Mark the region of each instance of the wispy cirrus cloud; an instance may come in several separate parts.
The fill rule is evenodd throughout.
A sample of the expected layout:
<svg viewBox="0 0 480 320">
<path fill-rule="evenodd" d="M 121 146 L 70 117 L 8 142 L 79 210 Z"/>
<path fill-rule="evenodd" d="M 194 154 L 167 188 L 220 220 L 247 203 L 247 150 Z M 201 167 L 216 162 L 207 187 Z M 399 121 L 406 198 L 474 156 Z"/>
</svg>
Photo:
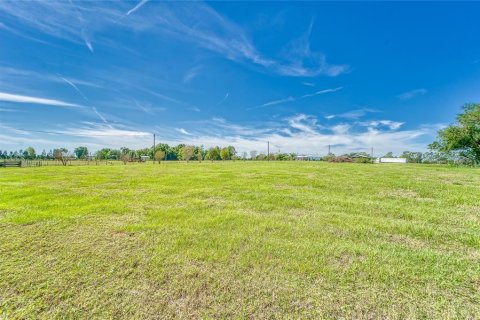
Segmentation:
<svg viewBox="0 0 480 320">
<path fill-rule="evenodd" d="M 311 19 L 308 29 L 301 37 L 292 41 L 291 42 L 284 51 L 284 54 L 288 63 L 284 63 L 276 66 L 278 72 L 285 75 L 294 76 L 310 77 L 322 75 L 331 76 L 336 76 L 348 72 L 349 68 L 347 65 L 331 64 L 327 62 L 326 57 L 323 53 L 312 51 L 310 45 L 310 39 L 312 32 L 314 23 L 314 19 Z"/>
<path fill-rule="evenodd" d="M 183 81 L 185 83 L 189 83 L 195 78 L 200 75 L 200 71 L 202 68 L 202 66 L 195 66 L 187 71 L 184 76 Z"/>
<path fill-rule="evenodd" d="M 365 122 L 360 122 L 357 124 L 371 128 L 386 127 L 390 129 L 391 130 L 396 130 L 400 128 L 404 123 L 405 122 L 398 122 L 390 120 L 374 120 Z"/>
<path fill-rule="evenodd" d="M 59 100 L 53 99 L 42 98 L 29 96 L 13 94 L 10 93 L 0 92 L 0 101 L 12 102 L 17 103 L 36 104 L 63 107 L 67 107 L 84 108 L 85 106 L 80 105 Z"/>
<path fill-rule="evenodd" d="M 83 92 L 79 89 L 77 85 L 76 85 L 71 81 L 65 78 L 60 76 L 60 78 L 74 89 L 85 101 L 89 102 L 89 100 Z M 96 116 L 104 123 L 107 124 L 109 123 L 105 117 L 99 112 L 95 106 L 91 106 L 91 109 Z"/>
<path fill-rule="evenodd" d="M 188 131 L 183 128 L 176 128 L 175 130 L 180 133 L 184 135 L 191 135 Z"/>
<path fill-rule="evenodd" d="M 103 123 L 108 124 L 108 122 L 106 118 L 99 112 L 98 111 L 96 107 L 92 107 L 93 112 L 101 119 Z"/>
<path fill-rule="evenodd" d="M 324 94 L 331 93 L 339 91 L 343 89 L 343 87 L 336 87 L 338 88 L 327 89 L 321 90 L 308 94 L 303 95 L 299 97 L 295 97 L 291 96 L 284 98 L 276 100 L 274 100 L 266 102 L 259 106 L 253 107 L 246 110 L 249 110 L 254 109 L 262 107 L 267 107 L 281 104 L 285 103 L 294 102 L 298 100 L 299 100 Z"/>
<path fill-rule="evenodd" d="M 83 92 L 79 89 L 77 85 L 76 85 L 71 81 L 61 76 L 59 76 L 61 80 L 62 80 L 76 90 L 77 92 L 85 101 L 89 101 L 88 99 Z"/>
<path fill-rule="evenodd" d="M 22 110 L 9 108 L 4 108 L 0 107 L 0 113 L 3 112 L 23 112 Z"/>
<path fill-rule="evenodd" d="M 19 1 L 2 1 L 0 4 L 0 11 L 2 11 L 14 19 L 15 23 L 22 23 L 46 35 L 85 45 L 93 53 L 92 35 L 101 30 L 114 24 L 122 14 L 120 10 L 126 8 L 126 4 L 118 3 L 90 3 L 59 1 L 29 2 L 31 3 Z"/>
<path fill-rule="evenodd" d="M 260 106 L 262 107 L 266 107 L 281 104 L 288 102 L 292 102 L 298 100 L 290 95 L 289 97 L 281 99 L 275 100 L 270 101 L 265 103 Z"/>
<path fill-rule="evenodd" d="M 133 13 L 135 12 L 145 5 L 149 0 L 141 0 L 138 4 L 128 11 L 126 14 L 128 16 Z"/>
<path fill-rule="evenodd" d="M 94 51 L 94 49 L 90 38 L 86 33 L 84 29 L 83 29 L 81 34 L 85 44 L 90 51 L 91 52 L 93 53 Z"/>
<path fill-rule="evenodd" d="M 216 104 L 215 106 L 219 106 L 225 102 L 229 97 L 229 93 L 227 92 L 223 98 L 217 103 Z"/>
<path fill-rule="evenodd" d="M 328 93 L 331 93 L 339 91 L 343 89 L 343 87 L 337 87 L 337 88 L 321 90 L 315 92 L 310 94 L 306 94 L 300 97 L 302 98 L 306 98 L 311 97 Z"/>
<path fill-rule="evenodd" d="M 398 95 L 397 98 L 401 100 L 409 100 L 414 98 L 418 96 L 425 95 L 427 92 L 427 90 L 423 88 L 419 88 L 421 89 L 417 89 L 406 92 L 403 93 Z"/>
<path fill-rule="evenodd" d="M 1 22 L 0 23 L 0 28 L 22 38 L 26 39 L 43 44 L 47 45 L 51 45 L 51 44 L 43 40 L 33 37 L 22 32 Z"/>
<path fill-rule="evenodd" d="M 217 53 L 232 61 L 249 63 L 260 66 L 274 73 L 286 76 L 304 77 L 325 76 L 337 76 L 348 71 L 348 66 L 328 63 L 323 53 L 312 51 L 309 42 L 312 31 L 313 21 L 309 26 L 306 33 L 298 39 L 291 42 L 285 51 L 284 57 L 268 57 L 259 51 L 244 29 L 206 4 L 201 2 L 181 3 L 156 2 L 150 6 L 149 10 L 138 10 L 148 2 L 143 0 L 131 9 L 127 2 L 58 2 L 50 1 L 38 2 L 6 1 L 0 2 L 0 10 L 6 13 L 17 20 L 45 34 L 77 43 L 84 43 L 93 54 L 94 50 L 93 40 L 102 41 L 95 38 L 95 34 L 114 27 L 120 27 L 138 31 L 149 29 L 164 33 L 181 41 L 187 41 L 204 48 Z M 42 15 L 42 19 L 37 19 L 38 15 Z M 127 14 L 129 19 L 123 19 Z"/>
<path fill-rule="evenodd" d="M 371 113 L 378 112 L 377 110 L 368 108 L 362 108 L 360 109 L 356 109 L 342 113 L 338 114 L 333 114 L 325 116 L 326 119 L 330 120 L 336 118 L 353 120 L 358 119 L 366 115 L 366 114 Z"/>
</svg>

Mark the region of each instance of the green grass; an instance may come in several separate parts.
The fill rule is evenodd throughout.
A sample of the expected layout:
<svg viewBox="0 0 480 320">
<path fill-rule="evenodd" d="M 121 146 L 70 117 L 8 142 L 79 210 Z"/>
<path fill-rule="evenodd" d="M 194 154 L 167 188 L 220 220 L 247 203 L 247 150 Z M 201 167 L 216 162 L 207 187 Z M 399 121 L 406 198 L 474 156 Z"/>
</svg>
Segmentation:
<svg viewBox="0 0 480 320">
<path fill-rule="evenodd" d="M 118 319 L 165 318 L 480 318 L 480 169 L 417 165 L 376 165 L 287 162 L 238 162 L 204 163 L 172 163 L 105 166 L 16 168 L 0 170 L 0 318 L 113 318 Z"/>
</svg>

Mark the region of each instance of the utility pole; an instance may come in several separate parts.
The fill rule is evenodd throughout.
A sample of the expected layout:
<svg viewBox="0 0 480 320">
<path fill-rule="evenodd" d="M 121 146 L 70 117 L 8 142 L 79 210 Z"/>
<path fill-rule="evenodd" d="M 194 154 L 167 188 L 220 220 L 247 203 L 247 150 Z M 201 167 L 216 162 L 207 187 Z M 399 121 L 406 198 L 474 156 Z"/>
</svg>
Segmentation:
<svg viewBox="0 0 480 320">
<path fill-rule="evenodd" d="M 154 163 L 155 161 L 155 147 L 156 143 L 155 139 L 156 141 L 155 137 L 156 139 L 156 135 L 154 132 L 153 137 L 153 146 L 152 159 Z"/>
<path fill-rule="evenodd" d="M 267 141 L 267 161 L 269 161 L 270 160 L 269 155 L 269 141 Z"/>
<path fill-rule="evenodd" d="M 371 156 L 373 159 L 373 146 L 371 149 Z"/>
<path fill-rule="evenodd" d="M 328 145 L 328 155 L 330 155 L 331 151 L 331 145 Z"/>
</svg>

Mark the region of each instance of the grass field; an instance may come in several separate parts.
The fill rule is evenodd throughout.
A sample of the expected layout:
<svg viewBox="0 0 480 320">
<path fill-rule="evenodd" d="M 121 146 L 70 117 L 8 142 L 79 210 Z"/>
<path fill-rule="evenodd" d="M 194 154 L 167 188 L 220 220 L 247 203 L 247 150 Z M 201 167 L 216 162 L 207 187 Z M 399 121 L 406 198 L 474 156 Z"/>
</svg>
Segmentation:
<svg viewBox="0 0 480 320">
<path fill-rule="evenodd" d="M 336 164 L 312 162 L 235 162 L 205 163 L 174 163 L 104 166 L 16 168 L 0 170 L 0 318 L 113 318 L 118 319 L 167 318 L 480 318 L 480 169 L 419 165 L 387 165 Z"/>
</svg>

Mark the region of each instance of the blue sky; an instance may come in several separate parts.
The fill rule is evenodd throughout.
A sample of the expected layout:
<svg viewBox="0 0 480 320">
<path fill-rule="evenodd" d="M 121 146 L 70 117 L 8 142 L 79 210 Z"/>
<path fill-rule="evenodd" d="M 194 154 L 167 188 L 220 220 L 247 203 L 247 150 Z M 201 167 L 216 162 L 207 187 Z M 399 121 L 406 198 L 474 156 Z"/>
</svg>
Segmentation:
<svg viewBox="0 0 480 320">
<path fill-rule="evenodd" d="M 480 101 L 480 3 L 383 3 L 195 2 L 168 3 L 155 1 L 103 2 L 79 2 L 74 0 L 59 2 L 0 1 L 0 149 L 12 150 L 32 146 L 39 150 L 65 146 L 69 148 L 86 144 L 92 151 L 104 147 L 146 147 L 152 145 L 152 133 L 157 133 L 157 140 L 173 144 L 233 145 L 240 151 L 266 151 L 266 141 L 270 141 L 274 151 L 325 154 L 329 143 L 335 153 L 373 150 L 378 156 L 388 151 L 399 153 L 404 150 L 423 151 L 434 138 L 438 129 L 453 121 L 463 103 Z"/>
</svg>

